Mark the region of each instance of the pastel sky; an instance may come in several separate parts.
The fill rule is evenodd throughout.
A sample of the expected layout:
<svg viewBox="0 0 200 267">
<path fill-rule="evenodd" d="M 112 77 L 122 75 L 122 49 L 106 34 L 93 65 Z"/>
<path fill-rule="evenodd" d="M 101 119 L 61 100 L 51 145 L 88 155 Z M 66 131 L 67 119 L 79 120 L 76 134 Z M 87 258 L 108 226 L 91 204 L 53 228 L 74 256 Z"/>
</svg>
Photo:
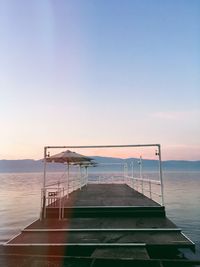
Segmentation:
<svg viewBox="0 0 200 267">
<path fill-rule="evenodd" d="M 200 18 L 200 0 L 194 0 L 83 0 L 0 0 L 0 129 L 0 159 L 14 159 L 31 158 L 38 159 L 43 156 L 43 146 L 48 145 L 82 145 L 160 143 L 162 145 L 163 159 L 175 159 L 200 160 Z"/>
</svg>

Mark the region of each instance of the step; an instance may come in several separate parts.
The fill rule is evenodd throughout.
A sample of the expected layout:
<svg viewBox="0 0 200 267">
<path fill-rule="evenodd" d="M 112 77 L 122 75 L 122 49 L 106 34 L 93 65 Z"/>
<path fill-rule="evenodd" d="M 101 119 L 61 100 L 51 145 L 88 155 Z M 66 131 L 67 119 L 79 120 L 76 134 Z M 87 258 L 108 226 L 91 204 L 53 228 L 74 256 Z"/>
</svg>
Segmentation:
<svg viewBox="0 0 200 267">
<path fill-rule="evenodd" d="M 64 218 L 75 218 L 79 217 L 83 218 L 104 217 L 120 217 L 118 216 L 125 217 L 164 217 L 165 215 L 165 208 L 162 206 L 149 207 L 142 206 L 144 207 L 132 206 L 121 206 L 101 207 L 97 206 L 95 207 L 91 206 L 87 207 L 81 207 L 65 207 L 64 210 Z M 46 217 L 49 218 L 58 218 L 59 216 L 59 208 L 49 207 L 46 210 Z"/>
<path fill-rule="evenodd" d="M 24 231 L 4 245 L 10 247 L 31 247 L 35 246 L 44 247 L 52 247 L 52 246 L 56 247 L 60 246 L 67 247 L 68 250 L 71 247 L 84 247 L 111 246 L 137 246 L 139 245 L 159 247 L 181 247 L 179 248 L 188 247 L 194 248 L 194 243 L 190 241 L 187 237 L 180 232 L 180 229 L 139 229 L 125 229 L 127 230 L 117 229 L 114 230 L 110 229 L 92 229 L 89 231 L 86 229 L 67 231 L 65 229 L 61 230 L 45 230 L 41 229 L 41 231 L 37 230 L 32 230 Z"/>
<path fill-rule="evenodd" d="M 162 260 L 140 259 L 122 259 L 102 258 L 80 257 L 66 256 L 62 257 L 58 256 L 52 256 L 48 255 L 48 257 L 40 255 L 34 256 L 30 255 L 26 256 L 18 255 L 0 255 L 0 266 L 5 267 L 21 266 L 25 267 L 48 266 L 65 267 L 69 266 L 78 267 L 103 267 L 101 266 L 108 267 L 112 266 L 119 267 L 166 267 L 200 267 L 200 260 L 193 261 L 183 260 Z"/>
</svg>

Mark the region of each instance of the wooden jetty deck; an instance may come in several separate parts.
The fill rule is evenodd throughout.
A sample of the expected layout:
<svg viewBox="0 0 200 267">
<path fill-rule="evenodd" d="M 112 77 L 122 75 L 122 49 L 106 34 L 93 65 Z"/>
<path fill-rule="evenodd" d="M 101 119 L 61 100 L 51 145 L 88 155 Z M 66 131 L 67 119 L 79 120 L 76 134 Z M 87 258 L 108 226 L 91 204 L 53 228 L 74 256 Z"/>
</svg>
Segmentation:
<svg viewBox="0 0 200 267">
<path fill-rule="evenodd" d="M 46 210 L 46 219 L 36 221 L 24 229 L 20 234 L 9 241 L 4 245 L 2 255 L 8 259 L 5 267 L 9 266 L 13 266 L 8 264 L 15 258 L 26 266 L 47 266 L 44 261 L 53 263 L 57 266 L 125 266 L 158 266 L 162 267 L 173 266 L 200 266 L 200 261 L 195 260 L 187 260 L 180 256 L 182 249 L 189 249 L 194 250 L 194 243 L 186 237 L 178 227 L 166 217 L 165 208 L 152 200 L 134 190 L 125 184 L 88 184 L 82 188 L 71 193 L 67 199 L 66 195 L 62 200 L 64 205 L 64 219 L 58 220 L 59 208 L 59 200 L 48 206 Z M 37 261 L 39 265 L 32 265 Z"/>
</svg>

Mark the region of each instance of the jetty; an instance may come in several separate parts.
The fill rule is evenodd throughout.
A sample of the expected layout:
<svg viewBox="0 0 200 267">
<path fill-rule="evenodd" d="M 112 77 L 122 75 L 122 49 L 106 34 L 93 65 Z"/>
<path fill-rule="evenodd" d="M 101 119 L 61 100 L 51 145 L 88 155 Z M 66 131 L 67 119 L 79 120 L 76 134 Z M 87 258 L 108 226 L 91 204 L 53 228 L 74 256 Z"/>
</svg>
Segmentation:
<svg viewBox="0 0 200 267">
<path fill-rule="evenodd" d="M 156 147 L 156 154 L 158 158 L 158 169 L 159 179 L 142 178 L 141 157 L 139 159 L 139 173 L 138 177 L 128 171 L 127 162 L 123 165 L 123 172 L 116 175 L 107 173 L 106 177 L 96 175 L 94 171 L 89 174 L 89 169 L 99 165 L 92 158 L 73 152 L 68 149 L 89 148 L 94 147 L 44 147 L 44 180 L 41 195 L 41 207 L 40 218 L 25 228 L 17 235 L 4 244 L 0 251 L 4 261 L 5 267 L 16 266 L 22 267 L 47 266 L 88 266 L 92 267 L 101 266 L 153 266 L 157 267 L 182 266 L 200 266 L 200 261 L 195 258 L 195 245 L 166 215 L 164 201 L 161 156 L 160 144 L 149 145 L 115 146 L 94 146 L 102 148 L 109 147 Z M 53 162 L 66 163 L 67 180 L 64 184 L 60 183 L 47 184 L 47 164 Z M 53 148 L 67 148 L 65 152 L 50 156 L 47 151 Z M 80 175 L 70 180 L 70 167 L 74 168 L 79 167 Z"/>
</svg>

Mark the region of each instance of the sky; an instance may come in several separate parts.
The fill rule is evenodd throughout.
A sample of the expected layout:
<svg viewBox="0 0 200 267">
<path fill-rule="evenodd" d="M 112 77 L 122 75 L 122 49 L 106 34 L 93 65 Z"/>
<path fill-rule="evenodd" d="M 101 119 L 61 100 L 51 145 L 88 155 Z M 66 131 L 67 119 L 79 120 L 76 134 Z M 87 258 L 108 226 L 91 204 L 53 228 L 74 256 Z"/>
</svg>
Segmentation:
<svg viewBox="0 0 200 267">
<path fill-rule="evenodd" d="M 200 160 L 200 48 L 200 0 L 170 0 L 166 1 L 154 0 L 32 0 L 0 0 L 0 136 L 0 159 L 18 159 L 29 158 L 38 159 L 42 157 L 44 145 L 88 145 L 161 143 L 163 159 Z"/>
</svg>

